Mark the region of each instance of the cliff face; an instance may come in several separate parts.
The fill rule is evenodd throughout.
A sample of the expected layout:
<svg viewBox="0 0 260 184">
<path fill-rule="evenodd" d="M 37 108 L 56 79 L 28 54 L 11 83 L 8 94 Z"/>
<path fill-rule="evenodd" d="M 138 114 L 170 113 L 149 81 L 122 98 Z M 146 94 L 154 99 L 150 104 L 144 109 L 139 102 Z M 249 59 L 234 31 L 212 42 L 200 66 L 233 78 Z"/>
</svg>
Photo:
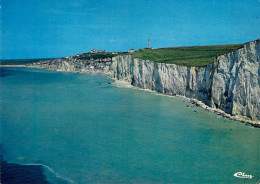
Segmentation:
<svg viewBox="0 0 260 184">
<path fill-rule="evenodd" d="M 226 112 L 233 115 L 240 115 L 249 117 L 255 119 L 260 119 L 260 40 L 258 40 L 251 42 L 245 44 L 243 48 L 236 51 L 232 53 L 220 56 L 216 62 L 216 67 L 213 78 L 212 83 L 212 106 L 218 108 L 222 109 Z"/>
<path fill-rule="evenodd" d="M 130 82 L 134 86 L 141 88 L 153 90 L 162 93 L 172 95 L 180 95 L 200 99 L 205 99 L 206 104 L 209 100 L 208 97 L 211 94 L 212 72 L 214 65 L 209 65 L 206 67 L 188 67 L 171 64 L 157 63 L 150 61 L 143 60 L 135 58 L 129 55 L 113 58 L 113 73 L 112 77 L 120 80 L 124 80 Z"/>
<path fill-rule="evenodd" d="M 113 72 L 112 77 L 121 80 L 129 81 L 132 85 L 140 88 L 153 90 L 162 93 L 172 95 L 180 95 L 199 100 L 211 107 L 218 108 L 232 115 L 240 115 L 256 119 L 260 119 L 260 66 L 260 40 L 256 40 L 256 41 L 245 44 L 244 47 L 232 53 L 224 55 L 218 57 L 215 62 L 204 67 L 192 67 L 180 66 L 172 64 L 159 63 L 138 59 L 130 55 L 120 56 L 113 58 Z"/>
<path fill-rule="evenodd" d="M 245 44 L 244 47 L 231 53 L 217 57 L 214 63 L 201 67 L 191 67 L 181 66 L 173 64 L 157 63 L 151 61 L 134 58 L 132 55 L 126 55 L 110 58 L 95 60 L 88 60 L 80 59 L 75 56 L 39 62 L 27 66 L 31 67 L 44 68 L 58 71 L 81 72 L 103 74 L 108 75 L 115 79 L 127 81 L 133 85 L 140 88 L 147 89 L 170 95 L 181 95 L 201 101 L 210 107 L 220 109 L 229 114 L 245 116 L 254 119 L 260 120 L 260 40 L 256 40 Z"/>
</svg>

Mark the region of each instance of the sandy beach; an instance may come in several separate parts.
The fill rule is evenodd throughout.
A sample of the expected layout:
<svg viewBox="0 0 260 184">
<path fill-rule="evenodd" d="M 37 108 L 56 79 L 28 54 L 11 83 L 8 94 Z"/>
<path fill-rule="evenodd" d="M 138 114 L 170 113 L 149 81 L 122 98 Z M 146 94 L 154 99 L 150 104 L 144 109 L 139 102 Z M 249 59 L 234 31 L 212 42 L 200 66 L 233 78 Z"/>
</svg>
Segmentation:
<svg viewBox="0 0 260 184">
<path fill-rule="evenodd" d="M 0 65 L 0 67 L 27 67 L 24 65 Z"/>
</svg>

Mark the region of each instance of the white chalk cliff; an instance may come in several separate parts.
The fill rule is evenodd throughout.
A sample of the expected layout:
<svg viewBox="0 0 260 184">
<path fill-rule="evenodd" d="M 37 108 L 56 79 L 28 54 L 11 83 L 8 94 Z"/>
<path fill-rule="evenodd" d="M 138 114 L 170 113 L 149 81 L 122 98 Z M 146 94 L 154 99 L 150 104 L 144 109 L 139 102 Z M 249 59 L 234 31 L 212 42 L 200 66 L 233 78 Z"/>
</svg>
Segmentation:
<svg viewBox="0 0 260 184">
<path fill-rule="evenodd" d="M 243 116 L 248 117 L 254 120 L 260 120 L 260 38 L 258 40 L 246 43 L 242 48 L 228 54 L 218 56 L 213 63 L 206 66 L 198 67 L 189 67 L 172 64 L 158 63 L 151 61 L 135 58 L 131 55 L 125 55 L 113 57 L 112 60 L 109 58 L 102 60 L 95 61 L 78 59 L 74 57 L 57 59 L 30 64 L 29 67 L 33 67 L 44 68 L 61 71 L 98 73 L 107 75 L 118 80 L 123 80 L 128 82 L 132 85 L 140 88 L 152 90 L 161 93 L 171 95 L 181 95 L 201 101 L 210 107 L 220 109 L 229 114 L 236 116 Z"/>
</svg>

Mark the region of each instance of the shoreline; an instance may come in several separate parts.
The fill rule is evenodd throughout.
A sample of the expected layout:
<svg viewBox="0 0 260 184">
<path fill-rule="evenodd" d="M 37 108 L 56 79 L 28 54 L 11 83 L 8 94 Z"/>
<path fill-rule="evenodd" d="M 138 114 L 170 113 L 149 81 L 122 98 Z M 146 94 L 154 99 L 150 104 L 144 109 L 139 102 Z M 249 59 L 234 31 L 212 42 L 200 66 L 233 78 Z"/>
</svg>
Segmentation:
<svg viewBox="0 0 260 184">
<path fill-rule="evenodd" d="M 164 94 L 154 91 L 148 89 L 144 89 L 133 86 L 128 82 L 115 79 L 116 78 L 110 78 L 114 80 L 113 85 L 118 87 L 131 88 L 135 89 L 149 92 L 159 95 L 178 98 L 182 98 L 188 100 L 192 103 L 196 105 L 198 107 L 205 109 L 223 117 L 233 120 L 241 122 L 251 126 L 255 128 L 260 128 L 260 121 L 247 120 L 242 118 L 238 116 L 233 116 L 225 112 L 220 109 L 213 108 L 208 106 L 201 101 L 198 100 L 193 98 L 189 98 L 185 96 L 177 95 L 175 96 Z"/>
<path fill-rule="evenodd" d="M 249 120 L 242 118 L 237 115 L 238 116 L 233 116 L 225 112 L 220 109 L 213 108 L 208 106 L 204 103 L 203 102 L 193 98 L 189 98 L 185 96 L 177 95 L 174 96 L 161 93 L 147 89 L 137 88 L 139 87 L 132 86 L 129 82 L 120 80 L 110 77 L 110 75 L 105 73 L 90 71 L 80 72 L 53 70 L 48 69 L 46 68 L 32 67 L 24 65 L 0 65 L 0 67 L 17 67 L 34 68 L 43 69 L 53 71 L 61 72 L 76 73 L 94 75 L 101 75 L 106 76 L 113 80 L 113 85 L 119 87 L 129 88 L 146 91 L 149 92 L 159 95 L 167 96 L 169 97 L 182 98 L 190 101 L 197 106 L 212 112 L 216 114 L 226 118 L 244 123 L 247 125 L 249 125 L 255 128 L 260 128 L 260 120 L 258 121 Z"/>
</svg>

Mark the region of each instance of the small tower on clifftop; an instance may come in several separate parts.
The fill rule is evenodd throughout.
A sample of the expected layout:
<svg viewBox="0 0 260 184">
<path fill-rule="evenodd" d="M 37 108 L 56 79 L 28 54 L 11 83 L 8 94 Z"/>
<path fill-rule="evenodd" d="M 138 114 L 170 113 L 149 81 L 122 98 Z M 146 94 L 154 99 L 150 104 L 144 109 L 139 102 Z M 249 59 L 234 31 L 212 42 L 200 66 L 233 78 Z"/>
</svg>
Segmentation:
<svg viewBox="0 0 260 184">
<path fill-rule="evenodd" d="M 150 48 L 150 39 L 148 37 L 148 48 Z"/>
</svg>

